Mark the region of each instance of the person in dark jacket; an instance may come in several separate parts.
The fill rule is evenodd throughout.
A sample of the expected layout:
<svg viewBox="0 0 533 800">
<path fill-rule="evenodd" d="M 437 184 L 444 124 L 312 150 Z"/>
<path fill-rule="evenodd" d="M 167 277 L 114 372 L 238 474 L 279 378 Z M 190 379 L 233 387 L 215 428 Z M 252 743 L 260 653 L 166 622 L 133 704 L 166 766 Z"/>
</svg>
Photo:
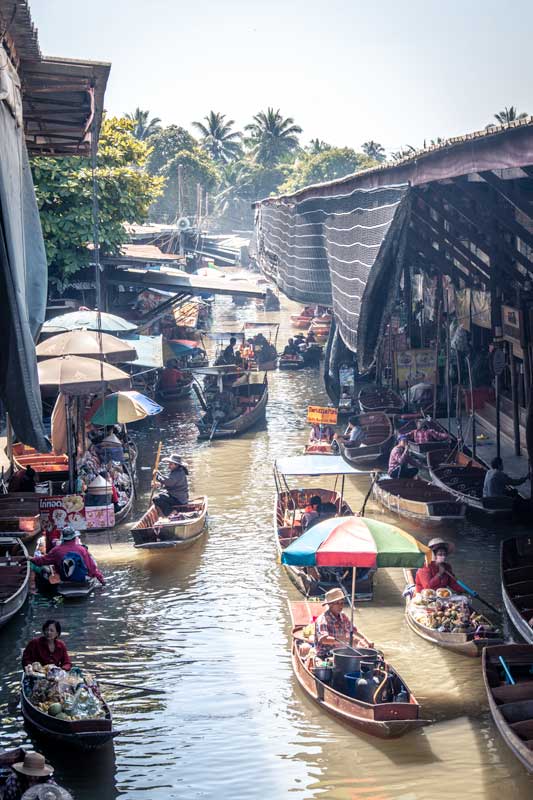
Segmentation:
<svg viewBox="0 0 533 800">
<path fill-rule="evenodd" d="M 158 475 L 162 490 L 154 496 L 153 501 L 164 517 L 168 515 L 174 507 L 188 504 L 189 499 L 188 482 L 188 470 L 186 462 L 177 454 L 175 453 L 162 460 L 169 465 L 169 475 L 166 477 Z"/>
</svg>

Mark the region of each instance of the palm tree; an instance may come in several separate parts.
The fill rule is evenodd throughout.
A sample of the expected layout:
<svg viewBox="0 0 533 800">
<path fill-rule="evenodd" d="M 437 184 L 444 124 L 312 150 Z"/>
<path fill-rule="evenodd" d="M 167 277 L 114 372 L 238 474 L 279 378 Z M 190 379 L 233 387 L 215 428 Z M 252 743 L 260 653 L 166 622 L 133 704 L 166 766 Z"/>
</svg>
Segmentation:
<svg viewBox="0 0 533 800">
<path fill-rule="evenodd" d="M 262 111 L 253 117 L 253 122 L 244 127 L 250 134 L 249 142 L 256 161 L 265 166 L 272 166 L 298 146 L 298 136 L 303 130 L 295 124 L 293 118 L 283 118 L 278 110 L 268 107 L 266 112 Z"/>
<path fill-rule="evenodd" d="M 505 107 L 504 110 L 494 114 L 495 118 L 500 125 L 504 125 L 516 120 L 527 118 L 529 115 L 524 112 L 518 113 L 515 106 Z"/>
<path fill-rule="evenodd" d="M 362 144 L 362 150 L 368 157 L 373 159 L 379 162 L 383 162 L 386 158 L 386 154 L 384 149 L 382 145 L 377 142 L 370 140 Z"/>
<path fill-rule="evenodd" d="M 139 140 L 146 140 L 147 138 L 161 129 L 161 119 L 156 117 L 149 119 L 150 112 L 147 110 L 141 110 L 138 106 L 134 113 L 126 113 L 125 117 L 129 120 L 133 121 L 135 126 L 132 134 Z"/>
<path fill-rule="evenodd" d="M 391 154 L 392 161 L 397 162 L 401 161 L 406 158 L 411 156 L 417 152 L 415 147 L 408 144 L 403 146 L 401 150 L 396 151 Z"/>
<path fill-rule="evenodd" d="M 332 148 L 330 145 L 324 141 L 317 138 L 314 139 L 312 139 L 306 149 L 310 154 L 315 155 L 323 152 Z"/>
<path fill-rule="evenodd" d="M 238 157 L 241 153 L 241 146 L 240 142 L 241 134 L 231 130 L 236 121 L 232 120 L 225 121 L 225 114 L 217 112 L 211 111 L 208 116 L 204 117 L 205 123 L 196 121 L 192 123 L 195 128 L 199 130 L 202 135 L 202 145 L 215 161 L 222 163 L 226 163 Z"/>
</svg>

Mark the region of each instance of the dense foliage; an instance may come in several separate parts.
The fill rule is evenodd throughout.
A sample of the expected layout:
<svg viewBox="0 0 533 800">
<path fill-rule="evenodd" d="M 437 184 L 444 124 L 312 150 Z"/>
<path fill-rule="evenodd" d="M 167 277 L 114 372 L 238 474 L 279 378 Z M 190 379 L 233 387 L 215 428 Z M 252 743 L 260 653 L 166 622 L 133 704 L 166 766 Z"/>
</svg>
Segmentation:
<svg viewBox="0 0 533 800">
<path fill-rule="evenodd" d="M 39 157 L 32 160 L 32 169 L 49 265 L 50 280 L 58 285 L 92 261 L 88 245 L 93 239 L 92 197 L 93 193 L 91 164 L 87 159 L 73 158 L 56 159 Z M 103 254 L 116 254 L 128 237 L 123 223 L 145 222 L 150 207 L 161 191 L 164 179 L 150 175 L 144 168 L 149 152 L 149 146 L 132 135 L 133 123 L 125 119 L 104 119 L 100 137 L 97 175 L 101 249 Z"/>
</svg>

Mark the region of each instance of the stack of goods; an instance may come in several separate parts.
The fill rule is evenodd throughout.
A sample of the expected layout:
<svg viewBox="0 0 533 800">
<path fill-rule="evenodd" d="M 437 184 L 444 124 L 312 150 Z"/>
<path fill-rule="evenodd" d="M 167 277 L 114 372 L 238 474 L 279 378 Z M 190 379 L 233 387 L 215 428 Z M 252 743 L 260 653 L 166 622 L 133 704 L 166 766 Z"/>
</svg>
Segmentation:
<svg viewBox="0 0 533 800">
<path fill-rule="evenodd" d="M 74 667 L 69 673 L 54 665 L 48 665 L 42 666 L 38 661 L 25 667 L 25 688 L 28 698 L 32 704 L 42 712 L 61 720 L 68 721 L 104 718 L 107 710 L 98 694 L 98 690 L 93 676 Z"/>
<path fill-rule="evenodd" d="M 411 602 L 410 612 L 415 622 L 426 627 L 445 633 L 485 633 L 490 630 L 494 630 L 492 623 L 481 614 L 472 609 L 467 598 L 461 595 L 455 595 L 447 588 L 440 588 L 436 590 L 426 589 L 414 596 Z"/>
</svg>

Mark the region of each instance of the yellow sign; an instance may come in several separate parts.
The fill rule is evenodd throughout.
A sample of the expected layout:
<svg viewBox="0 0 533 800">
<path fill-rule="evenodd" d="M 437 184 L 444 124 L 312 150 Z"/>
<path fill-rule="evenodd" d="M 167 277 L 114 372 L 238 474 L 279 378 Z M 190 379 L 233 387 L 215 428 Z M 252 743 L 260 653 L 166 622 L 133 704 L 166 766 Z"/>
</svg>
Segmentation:
<svg viewBox="0 0 533 800">
<path fill-rule="evenodd" d="M 422 382 L 433 384 L 435 380 L 436 366 L 436 360 L 435 351 L 430 349 L 412 349 L 395 353 L 395 366 L 396 378 L 399 384 L 400 388 L 404 388 L 407 382 L 410 386 Z"/>
<path fill-rule="evenodd" d="M 337 422 L 337 409 L 330 407 L 309 406 L 308 409 L 307 419 L 310 424 L 326 424 L 335 425 Z"/>
</svg>

